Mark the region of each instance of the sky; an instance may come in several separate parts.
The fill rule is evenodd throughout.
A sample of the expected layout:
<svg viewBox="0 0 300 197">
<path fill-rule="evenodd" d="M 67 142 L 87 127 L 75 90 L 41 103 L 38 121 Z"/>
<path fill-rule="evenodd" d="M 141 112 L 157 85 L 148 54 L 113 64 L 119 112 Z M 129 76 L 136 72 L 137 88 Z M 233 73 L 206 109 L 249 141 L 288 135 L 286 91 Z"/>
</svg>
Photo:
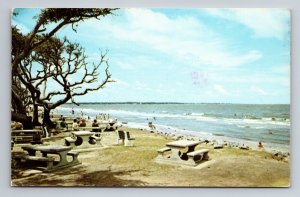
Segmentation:
<svg viewBox="0 0 300 197">
<path fill-rule="evenodd" d="M 290 104 L 290 12 L 284 9 L 151 9 L 120 9 L 113 15 L 102 18 L 100 20 L 92 19 L 79 23 L 76 33 L 67 25 L 55 35 L 60 38 L 66 37 L 74 42 L 80 43 L 84 48 L 90 64 L 98 61 L 101 51 L 108 51 L 107 56 L 112 77 L 116 82 L 108 84 L 104 89 L 76 98 L 76 102 L 176 102 L 209 103 L 238 103 L 261 104 Z M 26 9 L 18 9 L 19 16 L 12 17 L 12 25 L 16 25 L 25 34 L 30 32 L 36 22 L 35 16 L 39 13 L 39 9 Z M 57 88 L 56 84 L 49 82 L 48 92 Z M 79 74 L 68 80 L 73 81 L 78 80 Z"/>
</svg>

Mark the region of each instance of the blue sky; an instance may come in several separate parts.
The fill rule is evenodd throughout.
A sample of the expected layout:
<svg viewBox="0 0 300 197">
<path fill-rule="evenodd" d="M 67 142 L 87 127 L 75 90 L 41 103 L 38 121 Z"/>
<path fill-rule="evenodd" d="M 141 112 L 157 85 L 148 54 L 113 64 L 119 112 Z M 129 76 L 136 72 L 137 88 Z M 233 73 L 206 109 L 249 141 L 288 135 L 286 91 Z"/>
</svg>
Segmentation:
<svg viewBox="0 0 300 197">
<path fill-rule="evenodd" d="M 69 26 L 64 28 L 55 36 L 62 37 L 67 36 L 70 40 L 81 44 L 85 49 L 91 63 L 98 60 L 100 51 L 108 50 L 108 56 L 112 78 L 117 81 L 108 85 L 103 90 L 75 98 L 79 102 L 126 102 L 130 101 L 147 102 L 177 102 L 240 103 L 255 103 L 259 104 L 272 103 L 290 103 L 290 14 L 288 10 L 282 9 L 122 9 L 117 11 L 115 15 L 106 17 L 99 20 L 90 20 L 80 23 L 75 34 Z M 17 17 L 13 17 L 12 24 L 17 26 L 25 33 L 31 32 L 35 21 L 32 17 L 38 14 L 39 9 L 21 9 Z M 49 91 L 58 87 L 54 83 L 50 83 Z M 75 76 L 69 79 L 75 81 L 77 76 Z"/>
</svg>

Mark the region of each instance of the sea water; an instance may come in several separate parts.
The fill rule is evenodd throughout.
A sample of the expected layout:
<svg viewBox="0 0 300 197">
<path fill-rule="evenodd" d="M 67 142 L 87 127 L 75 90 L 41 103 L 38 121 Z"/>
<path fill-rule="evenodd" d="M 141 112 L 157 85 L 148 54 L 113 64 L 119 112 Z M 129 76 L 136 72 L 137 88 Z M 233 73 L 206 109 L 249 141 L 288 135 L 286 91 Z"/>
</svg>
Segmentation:
<svg viewBox="0 0 300 197">
<path fill-rule="evenodd" d="M 84 116 L 94 118 L 100 114 L 109 114 L 111 118 L 116 118 L 120 121 L 127 122 L 129 126 L 137 128 L 147 128 L 148 122 L 152 122 L 158 130 L 164 133 L 172 133 L 205 137 L 209 139 L 236 141 L 243 143 L 257 144 L 260 140 L 266 146 L 270 148 L 279 149 L 285 151 L 289 151 L 290 137 L 290 105 L 285 105 L 273 104 L 267 105 L 263 104 L 259 105 L 253 104 L 212 104 L 168 103 L 86 103 L 79 106 L 71 104 L 65 104 L 56 109 L 56 113 L 69 116 L 73 107 L 75 114 L 80 115 L 82 111 Z"/>
</svg>

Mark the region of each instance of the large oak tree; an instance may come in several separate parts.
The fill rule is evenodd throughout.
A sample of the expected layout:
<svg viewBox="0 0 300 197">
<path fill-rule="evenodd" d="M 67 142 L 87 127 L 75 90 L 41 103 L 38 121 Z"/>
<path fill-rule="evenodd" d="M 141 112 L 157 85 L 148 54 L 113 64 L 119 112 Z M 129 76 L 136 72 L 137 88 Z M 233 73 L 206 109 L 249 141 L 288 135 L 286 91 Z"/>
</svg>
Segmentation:
<svg viewBox="0 0 300 197">
<path fill-rule="evenodd" d="M 50 111 L 58 106 L 67 102 L 70 100 L 75 103 L 74 97 L 84 95 L 91 91 L 99 90 L 105 86 L 108 82 L 112 82 L 111 75 L 108 70 L 109 66 L 104 54 L 99 54 L 99 62 L 91 65 L 87 60 L 84 50 L 79 44 L 73 43 L 66 38 L 61 40 L 54 35 L 63 27 L 67 25 L 71 25 L 73 30 L 76 31 L 76 27 L 79 23 L 91 18 L 95 18 L 99 19 L 112 13 L 115 9 L 106 8 L 102 9 L 44 9 L 36 18 L 36 23 L 33 29 L 29 34 L 25 35 L 20 32 L 17 27 L 12 27 L 12 109 L 12 120 L 17 120 L 28 126 L 29 117 L 24 112 L 26 105 L 30 104 L 34 106 L 34 114 L 33 123 L 37 125 L 37 106 L 42 106 L 44 109 L 44 123 L 51 126 Z M 61 87 L 54 90 L 46 91 L 47 85 L 51 81 L 55 82 L 55 87 Z M 31 102 L 21 99 L 22 96 L 30 97 Z M 103 75 L 101 77 L 100 69 L 101 64 L 105 66 L 102 70 Z M 79 70 L 82 75 L 78 76 Z M 77 76 L 72 78 L 72 74 Z"/>
</svg>

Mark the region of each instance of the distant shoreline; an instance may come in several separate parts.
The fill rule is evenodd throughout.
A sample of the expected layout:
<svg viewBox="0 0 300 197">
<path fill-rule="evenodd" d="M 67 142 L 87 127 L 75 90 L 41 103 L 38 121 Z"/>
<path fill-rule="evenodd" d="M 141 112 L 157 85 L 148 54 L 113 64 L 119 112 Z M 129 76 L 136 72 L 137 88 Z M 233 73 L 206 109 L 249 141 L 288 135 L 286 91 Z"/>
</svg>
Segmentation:
<svg viewBox="0 0 300 197">
<path fill-rule="evenodd" d="M 289 104 L 279 104 L 281 103 L 275 104 L 271 104 L 273 103 L 267 104 L 256 104 L 238 103 L 204 103 L 206 102 L 200 103 L 192 103 L 186 102 L 188 103 L 180 102 L 80 102 L 77 104 L 183 104 L 181 105 L 190 104 L 208 104 L 225 105 L 291 105 Z M 76 104 L 70 103 L 66 103 L 63 105 L 74 105 Z"/>
</svg>

